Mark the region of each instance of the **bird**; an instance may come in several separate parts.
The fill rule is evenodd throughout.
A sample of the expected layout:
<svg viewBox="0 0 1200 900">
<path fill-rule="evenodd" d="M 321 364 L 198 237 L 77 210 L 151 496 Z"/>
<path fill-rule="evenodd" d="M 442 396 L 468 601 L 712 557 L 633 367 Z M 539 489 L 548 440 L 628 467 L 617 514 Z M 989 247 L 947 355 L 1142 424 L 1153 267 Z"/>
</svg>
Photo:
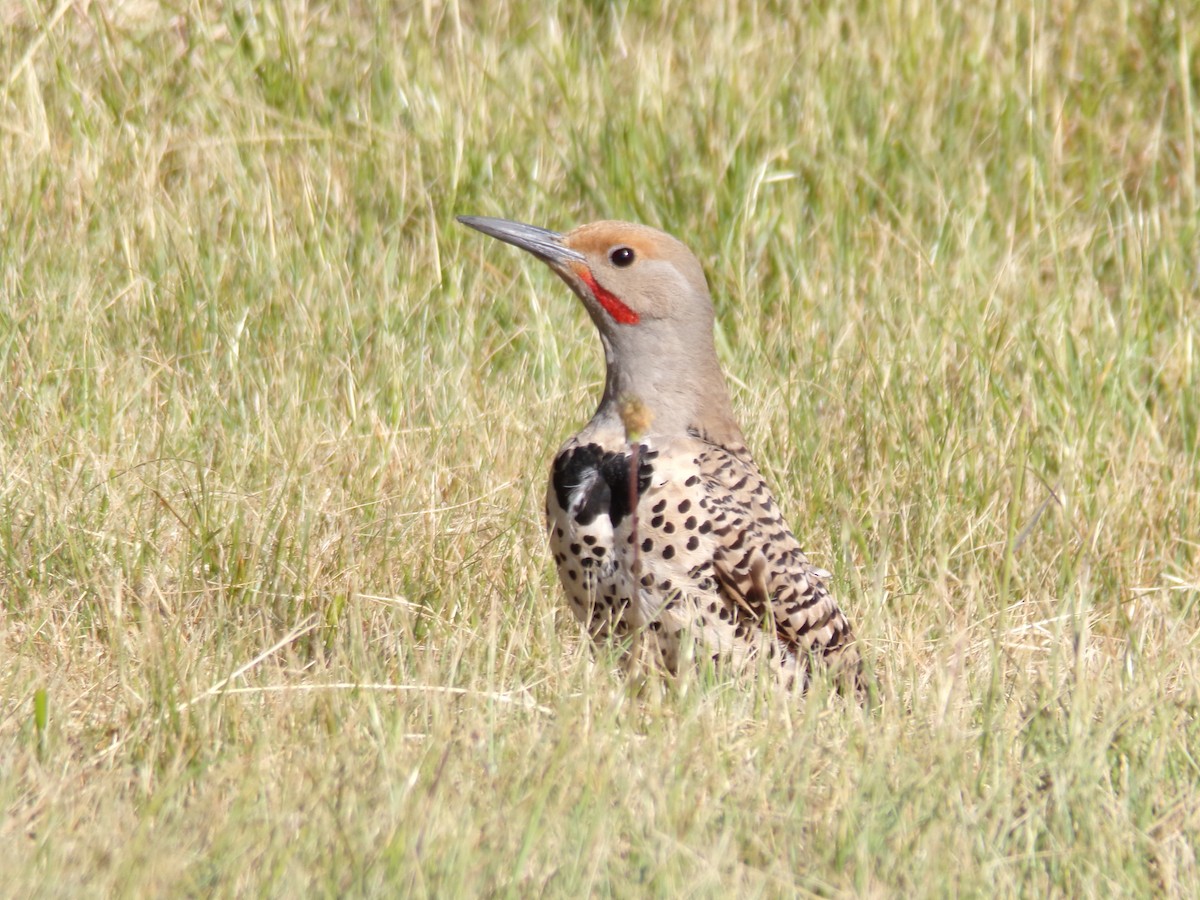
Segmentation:
<svg viewBox="0 0 1200 900">
<path fill-rule="evenodd" d="M 576 294 L 598 331 L 606 365 L 605 385 L 595 415 L 554 455 L 546 497 L 547 538 L 571 613 L 596 642 L 617 643 L 627 664 L 654 666 L 675 676 L 688 659 L 735 671 L 766 665 L 775 683 L 803 693 L 817 665 L 829 666 L 838 686 L 863 690 L 863 664 L 851 625 L 827 586 L 832 574 L 811 564 L 785 521 L 735 419 L 731 398 L 714 344 L 714 307 L 700 262 L 680 240 L 650 226 L 620 221 L 597 221 L 563 233 L 506 219 L 461 215 L 459 223 L 526 251 L 544 263 Z"/>
</svg>

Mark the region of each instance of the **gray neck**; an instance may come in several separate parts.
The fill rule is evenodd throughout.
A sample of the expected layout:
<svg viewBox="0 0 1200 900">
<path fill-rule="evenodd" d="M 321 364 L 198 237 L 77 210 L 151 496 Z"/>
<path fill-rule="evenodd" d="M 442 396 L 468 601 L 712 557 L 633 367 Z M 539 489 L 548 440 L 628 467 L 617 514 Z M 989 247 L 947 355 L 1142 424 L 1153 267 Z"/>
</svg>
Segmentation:
<svg viewBox="0 0 1200 900">
<path fill-rule="evenodd" d="M 706 332 L 682 336 L 677 328 L 640 327 L 609 334 L 605 328 L 600 331 L 606 362 L 606 383 L 600 404 L 590 424 L 596 429 L 625 431 L 619 412 L 619 401 L 624 397 L 635 397 L 651 415 L 648 436 L 681 437 L 692 430 L 717 443 L 730 445 L 744 442 L 734 419 L 728 390 L 713 347 L 710 322 L 705 322 Z"/>
</svg>

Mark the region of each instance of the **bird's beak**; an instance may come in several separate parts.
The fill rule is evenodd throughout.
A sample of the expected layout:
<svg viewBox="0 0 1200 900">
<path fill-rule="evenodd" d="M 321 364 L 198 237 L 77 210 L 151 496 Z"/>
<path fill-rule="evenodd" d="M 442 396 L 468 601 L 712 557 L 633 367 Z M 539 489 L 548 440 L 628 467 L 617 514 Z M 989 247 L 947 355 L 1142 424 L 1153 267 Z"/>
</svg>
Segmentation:
<svg viewBox="0 0 1200 900">
<path fill-rule="evenodd" d="M 570 263 L 585 262 L 585 256 L 563 244 L 563 234 L 535 226 L 498 218 L 471 216 L 458 216 L 457 220 L 461 223 L 483 233 L 527 251 L 559 271 L 566 269 Z"/>
</svg>

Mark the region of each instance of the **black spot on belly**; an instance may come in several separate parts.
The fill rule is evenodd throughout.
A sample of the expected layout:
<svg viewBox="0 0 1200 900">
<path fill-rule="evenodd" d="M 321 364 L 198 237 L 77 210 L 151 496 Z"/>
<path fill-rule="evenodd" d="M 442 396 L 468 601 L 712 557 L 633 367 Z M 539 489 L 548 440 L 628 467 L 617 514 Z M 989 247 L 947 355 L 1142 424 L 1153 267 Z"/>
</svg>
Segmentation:
<svg viewBox="0 0 1200 900">
<path fill-rule="evenodd" d="M 606 452 L 596 443 L 574 448 L 560 455 L 553 464 L 552 481 L 557 501 L 562 509 L 569 510 L 575 503 L 575 518 L 578 524 L 587 526 L 599 515 L 607 513 L 613 526 L 617 526 L 630 512 L 630 457 L 628 453 Z M 652 461 L 659 454 L 642 446 L 639 452 L 637 491 L 638 498 L 648 489 L 653 471 Z"/>
</svg>

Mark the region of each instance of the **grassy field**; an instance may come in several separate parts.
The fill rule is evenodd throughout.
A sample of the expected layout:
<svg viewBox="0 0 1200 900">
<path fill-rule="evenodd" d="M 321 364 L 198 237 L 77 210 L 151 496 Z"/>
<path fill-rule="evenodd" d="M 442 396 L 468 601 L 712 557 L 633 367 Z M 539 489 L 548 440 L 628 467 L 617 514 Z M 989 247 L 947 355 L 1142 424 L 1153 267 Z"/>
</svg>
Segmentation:
<svg viewBox="0 0 1200 900">
<path fill-rule="evenodd" d="M 0 7 L 0 895 L 747 895 L 1196 895 L 1200 889 L 1200 244 L 1200 10 L 1194 2 L 781 4 L 408 4 L 5 2 Z M 633 693 L 609 654 L 593 653 L 566 613 L 542 534 L 541 501 L 551 453 L 593 411 L 603 374 L 598 342 L 580 306 L 541 265 L 454 223 L 458 213 L 500 215 L 562 229 L 596 218 L 633 218 L 678 234 L 702 259 L 717 303 L 719 348 L 750 443 L 812 560 L 830 570 L 880 684 L 879 708 L 864 711 L 820 685 L 799 705 L 758 684 L 691 677 Z"/>
</svg>

